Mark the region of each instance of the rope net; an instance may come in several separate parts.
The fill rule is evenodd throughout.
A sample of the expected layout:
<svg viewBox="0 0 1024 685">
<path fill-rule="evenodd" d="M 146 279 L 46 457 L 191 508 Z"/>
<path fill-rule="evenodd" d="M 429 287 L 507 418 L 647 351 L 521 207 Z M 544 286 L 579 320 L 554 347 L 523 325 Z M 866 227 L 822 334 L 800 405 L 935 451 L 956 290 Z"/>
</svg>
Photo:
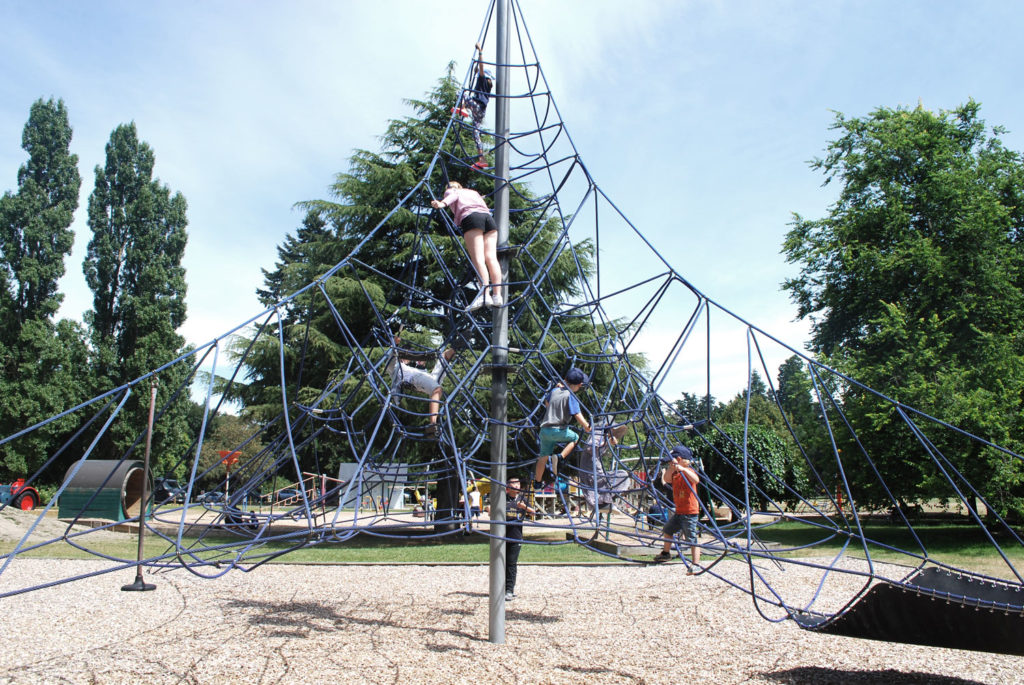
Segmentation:
<svg viewBox="0 0 1024 685">
<path fill-rule="evenodd" d="M 959 454 L 991 454 L 1018 469 L 1021 456 L 881 395 L 796 350 L 705 296 L 631 223 L 592 179 L 563 123 L 517 4 L 513 3 L 508 95 L 511 121 L 517 128 L 503 141 L 483 130 L 484 144 L 509 147 L 512 205 L 506 300 L 508 315 L 508 474 L 531 484 L 544 396 L 574 366 L 590 377 L 577 396 L 594 428 L 530 499 L 543 514 L 523 520 L 527 545 L 584 545 L 610 558 L 648 564 L 663 545 L 661 529 L 673 499 L 660 485 L 660 457 L 684 442 L 700 457 L 700 566 L 693 567 L 686 542 L 672 539 L 680 570 L 714 575 L 750 595 L 757 610 L 767 620 L 795 619 L 811 630 L 834 625 L 879 584 L 1019 617 L 1024 608 L 1019 570 L 1022 539 L 967 479 Z M 18 512 L 19 538 L 0 555 L 0 597 L 135 566 L 137 557 L 111 554 L 103 533 L 143 518 L 148 543 L 141 564 L 153 573 L 182 569 L 211 578 L 258 565 L 303 548 L 349 541 L 358 535 L 417 539 L 490 534 L 488 511 L 473 508 L 502 483 L 490 480 L 491 309 L 465 310 L 476 293 L 474 270 L 449 213 L 430 208 L 451 178 L 488 196 L 500 180 L 479 167 L 472 121 L 455 112 L 435 125 L 439 143 L 422 176 L 351 252 L 319 277 L 264 311 L 167 365 L 53 418 L 77 427 L 28 484 L 68 469 L 56 498 L 39 513 Z M 119 420 L 128 397 L 147 395 L 150 382 L 171 367 L 186 369 L 184 384 L 164 389 L 155 413 L 155 431 L 173 399 L 201 387 L 203 416 L 190 446 L 178 458 L 184 493 L 157 491 L 146 507 L 101 521 L 96 504 L 110 488 L 126 498 L 126 487 L 112 476 L 141 458 L 147 430 L 139 425 L 134 445 L 110 461 L 109 478 L 77 496 L 76 476 Z M 946 485 L 945 510 L 975 524 L 975 535 L 999 562 L 980 569 L 960 569 L 955 557 L 927 548 L 911 510 L 888 490 L 889 467 L 876 440 L 861 439 L 846 414 L 855 396 L 858 411 L 899 416 L 899 432 L 886 438 L 917 454 L 912 469 Z M 675 402 L 685 379 L 710 395 L 711 377 L 745 388 L 749 404 L 755 377 L 768 379 L 769 393 L 798 459 L 788 466 L 761 462 L 752 446 L 749 410 L 741 425 L 722 425 L 704 404 L 687 415 Z M 229 467 L 203 456 L 210 424 L 254 378 L 275 380 L 277 391 L 264 405 L 277 408 L 229 452 L 238 460 Z M 93 555 L 103 567 L 87 574 L 43 578 L 29 586 L 6 583 L 5 572 L 32 552 L 67 544 Z M 812 384 L 816 429 L 796 425 L 771 381 L 779 362 L 796 355 Z M 380 241 L 400 224 L 401 271 L 380 267 Z M 433 376 L 443 390 L 435 405 L 402 368 Z M 45 422 L 3 439 L 10 450 L 31 437 Z M 67 455 L 67 446 L 81 434 L 94 436 L 82 454 Z M 720 569 L 739 562 L 749 568 L 745 584 Z M 327 454 L 342 455 L 337 473 L 318 468 Z M 923 571 L 965 581 L 942 584 L 921 581 Z M 779 589 L 785 575 L 802 577 L 797 591 Z M 491 29 L 492 5 L 479 36 L 485 46 Z M 472 94 L 476 74 L 471 66 L 461 87 Z M 59 509 L 60 531 L 43 525 Z M 341 350 L 325 370 L 324 349 Z M 746 361 L 738 364 L 730 350 L 746 348 Z M 871 490 L 871 506 L 860 505 L 860 492 Z"/>
</svg>

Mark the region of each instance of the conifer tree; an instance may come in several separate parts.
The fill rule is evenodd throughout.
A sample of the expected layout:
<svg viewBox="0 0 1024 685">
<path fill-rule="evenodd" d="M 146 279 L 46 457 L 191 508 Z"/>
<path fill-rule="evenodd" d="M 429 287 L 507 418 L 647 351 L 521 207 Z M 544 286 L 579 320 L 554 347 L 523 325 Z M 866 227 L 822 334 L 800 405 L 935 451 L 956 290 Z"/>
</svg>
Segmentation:
<svg viewBox="0 0 1024 685">
<path fill-rule="evenodd" d="M 18 171 L 18 192 L 6 192 L 0 200 L 0 436 L 5 436 L 60 412 L 85 396 L 81 377 L 86 369 L 85 343 L 81 328 L 71 321 L 52 321 L 62 299 L 57 283 L 65 271 L 64 260 L 71 250 L 74 238 L 71 227 L 81 181 L 77 167 L 78 157 L 70 153 L 72 131 L 64 102 L 51 100 L 33 102 L 21 143 L 30 158 Z M 69 427 L 67 419 L 54 421 L 12 446 L 0 447 L 0 479 L 34 472 L 59 445 Z"/>
<path fill-rule="evenodd" d="M 64 259 L 71 251 L 75 235 L 70 228 L 77 205 L 81 179 L 77 168 L 78 158 L 69 151 L 72 132 L 64 102 L 38 100 L 32 105 L 29 120 L 24 129 L 22 147 L 29 155 L 29 160 L 18 172 L 18 194 L 5 193 L 0 202 L 0 247 L 2 258 L 0 269 L 7 287 L 3 292 L 6 316 L 0 335 L 16 335 L 19 328 L 28 320 L 51 317 L 57 311 L 63 298 L 57 291 L 58 281 L 65 273 Z"/>
<path fill-rule="evenodd" d="M 89 225 L 93 233 L 83 267 L 88 285 L 94 293 L 93 309 L 86 314 L 93 346 L 93 367 L 100 391 L 119 386 L 169 362 L 182 353 L 184 340 L 176 331 L 185 322 L 185 271 L 181 264 L 187 239 L 186 199 L 152 177 L 156 157 L 148 144 L 139 140 L 134 122 L 116 127 L 107 145 L 105 166 L 95 168 L 95 188 L 89 199 Z M 189 443 L 185 423 L 189 401 L 187 390 L 159 423 L 154 439 L 154 453 L 168 459 L 182 452 Z M 125 418 L 113 426 L 113 433 L 104 446 L 113 455 L 119 454 L 145 430 L 149 393 L 138 387 L 125 409 Z M 178 365 L 161 374 L 158 405 L 179 388 L 187 370 Z"/>
</svg>

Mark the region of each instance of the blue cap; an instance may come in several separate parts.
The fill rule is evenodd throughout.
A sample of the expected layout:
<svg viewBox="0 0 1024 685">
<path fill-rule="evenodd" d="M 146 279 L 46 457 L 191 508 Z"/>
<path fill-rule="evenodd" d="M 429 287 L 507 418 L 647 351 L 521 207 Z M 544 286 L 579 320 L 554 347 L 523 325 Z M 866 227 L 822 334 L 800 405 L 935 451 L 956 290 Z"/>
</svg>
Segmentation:
<svg viewBox="0 0 1024 685">
<path fill-rule="evenodd" d="M 576 385 L 585 383 L 587 379 L 584 373 L 580 369 L 573 367 L 568 372 L 565 377 L 565 380 L 572 385 Z"/>
<path fill-rule="evenodd" d="M 682 445 L 678 445 L 671 448 L 670 452 L 671 458 L 681 458 L 692 461 L 694 458 L 692 452 L 688 447 Z"/>
</svg>

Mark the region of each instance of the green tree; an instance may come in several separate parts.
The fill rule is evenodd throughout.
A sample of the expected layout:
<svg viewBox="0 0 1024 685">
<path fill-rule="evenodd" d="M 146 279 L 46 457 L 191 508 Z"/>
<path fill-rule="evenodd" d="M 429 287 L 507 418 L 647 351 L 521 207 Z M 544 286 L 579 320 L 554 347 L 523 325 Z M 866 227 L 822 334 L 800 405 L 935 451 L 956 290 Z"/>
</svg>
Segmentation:
<svg viewBox="0 0 1024 685">
<path fill-rule="evenodd" d="M 243 478 L 251 476 L 253 472 L 253 463 L 260 463 L 252 460 L 265 446 L 259 434 L 260 425 L 244 417 L 225 413 L 212 417 L 208 426 L 197 472 L 201 474 L 208 471 L 207 475 L 202 479 L 201 487 L 215 487 L 224 480 L 227 470 L 223 462 L 222 451 L 240 451 L 239 460 L 230 470 L 235 474 L 242 474 Z"/>
<path fill-rule="evenodd" d="M 714 430 L 705 430 L 703 440 L 690 446 L 702 460 L 704 469 L 710 481 L 742 503 L 745 495 L 744 452 L 744 436 L 746 436 L 746 478 L 749 483 L 749 494 L 752 505 L 764 511 L 771 502 L 794 502 L 799 499 L 794 493 L 805 493 L 809 473 L 803 459 L 794 459 L 787 445 L 776 431 L 762 425 L 750 424 L 745 429 L 742 423 L 718 424 Z"/>
<path fill-rule="evenodd" d="M 802 316 L 812 319 L 812 349 L 846 374 L 890 397 L 1019 452 L 1024 373 L 1024 341 L 1018 333 L 1024 309 L 1021 238 L 1024 227 L 1024 167 L 1019 154 L 1003 147 L 998 126 L 989 133 L 974 101 L 950 111 L 879 108 L 863 119 L 837 115 L 833 128 L 840 133 L 812 167 L 843 186 L 827 217 L 811 221 L 795 215 L 783 248 L 789 262 L 800 265 L 800 275 L 784 283 Z M 845 388 L 841 402 L 867 450 L 900 500 L 952 495 L 935 476 L 935 468 L 893 407 L 855 384 Z M 1002 512 L 1024 512 L 1020 463 L 920 420 L 926 436 L 965 473 Z M 869 502 L 887 503 L 888 498 L 871 472 L 855 473 L 857 496 Z M 858 453 L 849 443 L 843 453 Z"/>
<path fill-rule="evenodd" d="M 793 417 L 797 424 L 802 424 L 805 417 L 812 417 L 815 404 L 811 380 L 805 369 L 805 363 L 798 355 L 791 355 L 779 368 L 775 396 L 781 408 L 788 416 Z"/>
<path fill-rule="evenodd" d="M 785 424 L 780 412 L 774 401 L 769 398 L 767 385 L 755 370 L 751 375 L 750 392 L 744 388 L 730 401 L 723 406 L 719 419 L 723 423 L 742 423 L 746 420 L 747 412 L 747 397 L 750 396 L 749 409 L 749 423 L 766 426 L 777 431 L 786 432 Z"/>
<path fill-rule="evenodd" d="M 784 414 L 797 440 L 809 456 L 814 457 L 821 453 L 830 451 L 827 445 L 822 442 L 823 438 L 822 433 L 825 429 L 821 419 L 821 413 L 811 378 L 807 371 L 805 362 L 798 355 L 793 355 L 780 365 L 777 378 L 777 387 L 774 394 L 777 403 Z"/>
<path fill-rule="evenodd" d="M 806 486 L 808 468 L 779 406 L 761 376 L 755 370 L 751 375 L 749 392 L 745 388 L 723 407 L 718 418 L 718 428 L 725 433 L 703 429 L 702 431 L 732 464 L 741 464 L 743 437 L 743 425 L 747 425 L 748 453 L 756 463 L 751 465 L 752 484 L 756 484 L 760 489 L 756 495 L 760 507 L 765 507 L 764 496 L 779 501 L 793 500 L 793 495 L 782 483 L 798 491 Z M 742 474 L 716 460 L 721 470 L 713 475 L 725 479 L 721 486 L 741 493 Z M 782 484 L 769 477 L 770 473 L 781 479 Z M 734 482 L 735 478 L 741 479 L 739 485 Z"/>
<path fill-rule="evenodd" d="M 51 317 L 58 309 L 63 297 L 58 291 L 58 281 L 65 273 L 64 259 L 71 251 L 75 235 L 70 228 L 77 205 L 81 179 L 77 168 L 78 158 L 69 151 L 72 132 L 64 102 L 38 100 L 32 106 L 22 139 L 22 147 L 29 155 L 29 161 L 18 170 L 18 194 L 5 193 L 0 202 L 0 270 L 3 274 L 5 306 L 2 335 L 12 335 L 27 320 Z"/>
<path fill-rule="evenodd" d="M 176 331 L 185 321 L 185 271 L 181 264 L 187 239 L 186 199 L 179 193 L 171 194 L 169 188 L 153 178 L 155 156 L 150 146 L 138 139 L 135 123 L 116 127 L 107 145 L 105 166 L 95 168 L 95 186 L 89 200 L 89 224 L 92 234 L 83 268 L 87 282 L 94 294 L 93 309 L 85 314 L 92 340 L 94 373 L 100 390 L 119 386 L 169 362 L 182 353 L 184 340 Z M 187 421 L 190 401 L 186 390 L 164 411 L 154 435 L 154 452 L 158 460 L 174 460 L 189 444 Z M 111 455 L 123 452 L 146 427 L 149 393 L 136 387 L 122 418 L 112 428 L 112 434 L 103 446 Z M 180 364 L 161 373 L 158 400 L 160 408 L 179 389 L 189 371 Z"/>
<path fill-rule="evenodd" d="M 709 419 L 716 421 L 719 417 L 724 406 L 712 396 L 708 395 L 700 397 L 693 393 L 683 392 L 681 398 L 675 402 L 675 408 L 679 415 L 689 421 L 697 421 Z"/>
<path fill-rule="evenodd" d="M 62 300 L 57 283 L 65 271 L 64 260 L 71 250 L 74 238 L 71 226 L 81 184 L 76 155 L 69 153 L 72 131 L 64 102 L 51 100 L 33 102 L 22 138 L 22 146 L 30 158 L 18 171 L 18 193 L 6 192 L 0 200 L 0 435 L 6 436 L 58 413 L 84 398 L 82 374 L 86 368 L 85 345 L 81 328 L 70 321 L 52 322 Z M 0 447 L 0 476 L 26 475 L 36 470 L 61 445 L 70 427 L 70 417 L 54 421 L 19 440 Z"/>
</svg>

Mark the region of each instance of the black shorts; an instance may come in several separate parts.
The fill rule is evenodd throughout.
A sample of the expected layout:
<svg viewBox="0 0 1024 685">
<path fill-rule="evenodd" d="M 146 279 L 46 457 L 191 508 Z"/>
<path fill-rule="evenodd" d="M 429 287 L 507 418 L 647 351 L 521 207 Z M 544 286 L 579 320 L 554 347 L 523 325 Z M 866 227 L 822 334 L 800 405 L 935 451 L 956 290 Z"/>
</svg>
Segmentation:
<svg viewBox="0 0 1024 685">
<path fill-rule="evenodd" d="M 459 227 L 463 234 L 470 230 L 477 229 L 482 229 L 485 233 L 498 230 L 496 224 L 491 214 L 483 212 L 476 212 L 470 214 L 463 219 Z"/>
</svg>

